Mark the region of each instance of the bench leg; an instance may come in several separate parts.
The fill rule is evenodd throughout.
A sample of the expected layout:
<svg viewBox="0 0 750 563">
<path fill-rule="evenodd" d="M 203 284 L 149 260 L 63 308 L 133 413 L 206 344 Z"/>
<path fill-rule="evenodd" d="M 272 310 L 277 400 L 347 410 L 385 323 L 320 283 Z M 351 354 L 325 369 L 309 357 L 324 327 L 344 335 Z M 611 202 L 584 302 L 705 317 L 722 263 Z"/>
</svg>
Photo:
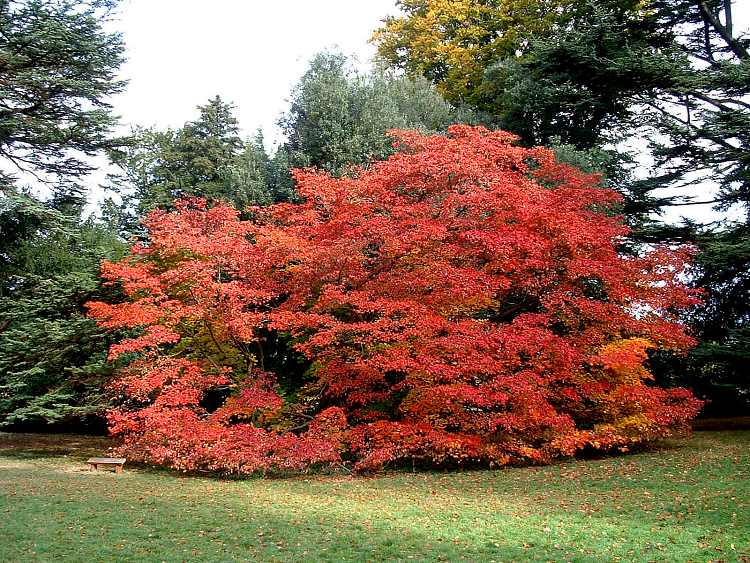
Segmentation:
<svg viewBox="0 0 750 563">
<path fill-rule="evenodd" d="M 98 471 L 98 465 L 96 464 L 91 464 L 93 471 Z"/>
<path fill-rule="evenodd" d="M 116 474 L 117 472 L 119 474 L 123 472 L 123 468 L 122 465 L 118 465 L 117 467 L 116 465 Z"/>
</svg>

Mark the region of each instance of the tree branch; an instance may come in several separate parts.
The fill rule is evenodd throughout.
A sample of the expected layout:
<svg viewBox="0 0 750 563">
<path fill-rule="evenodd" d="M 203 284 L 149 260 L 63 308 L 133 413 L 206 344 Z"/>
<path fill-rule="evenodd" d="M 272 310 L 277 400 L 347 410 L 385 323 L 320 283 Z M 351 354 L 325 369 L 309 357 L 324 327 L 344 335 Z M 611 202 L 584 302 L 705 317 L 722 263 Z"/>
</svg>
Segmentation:
<svg viewBox="0 0 750 563">
<path fill-rule="evenodd" d="M 732 6 L 731 0 L 724 0 L 723 5 L 724 3 L 725 21 L 725 27 L 729 35 L 733 36 Z"/>
<path fill-rule="evenodd" d="M 698 137 L 713 141 L 715 143 L 727 149 L 734 151 L 736 151 L 740 149 L 725 140 L 709 133 L 704 129 L 698 127 L 681 119 L 653 102 L 645 101 L 645 104 L 655 109 L 664 115 L 688 128 L 689 129 L 695 131 Z"/>
<path fill-rule="evenodd" d="M 684 92 L 679 92 L 671 90 L 667 90 L 668 93 L 677 96 L 692 96 L 714 106 L 720 110 L 726 112 L 737 111 L 741 111 L 740 109 L 731 107 L 726 104 L 736 104 L 744 108 L 750 109 L 750 104 L 741 100 L 728 99 L 720 100 L 709 96 L 699 91 L 693 90 L 688 90 Z"/>
<path fill-rule="evenodd" d="M 742 44 L 733 37 L 731 31 L 731 27 L 726 27 L 714 16 L 706 5 L 705 1 L 700 1 L 698 5 L 701 15 L 705 22 L 712 26 L 722 38 L 733 53 L 739 58 L 744 60 L 750 57 L 750 53 L 744 48 Z M 726 22 L 731 26 L 731 9 Z"/>
<path fill-rule="evenodd" d="M 682 206 L 703 205 L 719 203 L 726 201 L 722 197 L 717 199 L 710 200 L 704 201 L 695 201 L 675 203 L 667 203 L 666 206 L 671 207 Z"/>
</svg>

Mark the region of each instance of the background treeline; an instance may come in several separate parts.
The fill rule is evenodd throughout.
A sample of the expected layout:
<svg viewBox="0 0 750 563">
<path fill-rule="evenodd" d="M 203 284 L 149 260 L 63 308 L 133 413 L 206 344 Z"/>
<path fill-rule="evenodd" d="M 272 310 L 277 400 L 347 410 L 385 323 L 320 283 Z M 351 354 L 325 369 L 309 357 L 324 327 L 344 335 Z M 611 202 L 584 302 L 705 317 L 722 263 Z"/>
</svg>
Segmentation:
<svg viewBox="0 0 750 563">
<path fill-rule="evenodd" d="M 661 384 L 691 386 L 698 395 L 712 399 L 704 411 L 709 414 L 737 414 L 747 409 L 750 393 L 747 375 L 750 337 L 750 201 L 750 42 L 733 31 L 730 1 L 469 0 L 450 3 L 427 0 L 400 1 L 403 16 L 386 20 L 374 36 L 381 61 L 371 73 L 356 72 L 345 56 L 333 52 L 316 55 L 290 95 L 290 109 L 279 120 L 285 139 L 270 153 L 261 133 L 242 139 L 232 105 L 218 96 L 204 103 L 182 128 L 171 130 L 137 129 L 127 136 L 114 135 L 115 120 L 107 100 L 126 86 L 115 78 L 125 52 L 122 36 L 103 29 L 117 1 L 20 0 L 0 3 L 0 384 L 0 423 L 5 427 L 57 426 L 98 427 L 109 400 L 102 387 L 115 367 L 105 359 L 111 338 L 85 316 L 84 302 L 116 298 L 117 287 L 104 287 L 98 275 L 99 261 L 125 255 L 130 240 L 145 236 L 138 222 L 150 209 L 169 208 L 178 197 L 193 196 L 229 201 L 239 209 L 297 199 L 289 170 L 311 165 L 341 176 L 393 152 L 387 129 L 414 128 L 427 132 L 443 132 L 452 122 L 481 123 L 515 132 L 523 145 L 551 144 L 561 159 L 605 176 L 604 182 L 625 194 L 624 214 L 634 231 L 623 252 L 637 252 L 639 245 L 657 242 L 692 243 L 700 248 L 692 282 L 705 289 L 705 304 L 686 318 L 701 344 L 686 358 L 662 354 L 651 359 Z M 107 153 L 113 165 L 106 187 L 117 194 L 105 200 L 98 214 L 87 217 L 85 180 L 94 154 Z M 667 224 L 659 218 L 664 209 L 706 201 L 741 218 L 706 224 Z"/>
</svg>

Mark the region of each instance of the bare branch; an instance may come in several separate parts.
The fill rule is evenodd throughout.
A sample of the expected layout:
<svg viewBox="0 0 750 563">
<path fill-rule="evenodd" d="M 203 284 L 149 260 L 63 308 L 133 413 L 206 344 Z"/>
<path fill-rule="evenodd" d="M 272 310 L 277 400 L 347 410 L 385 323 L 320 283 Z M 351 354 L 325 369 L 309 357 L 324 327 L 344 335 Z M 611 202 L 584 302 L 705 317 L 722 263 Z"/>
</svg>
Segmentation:
<svg viewBox="0 0 750 563">
<path fill-rule="evenodd" d="M 727 149 L 734 151 L 738 150 L 738 148 L 722 138 L 712 134 L 707 131 L 676 116 L 653 102 L 645 101 L 643 103 L 655 109 L 665 116 L 676 122 L 695 132 L 698 137 L 713 141 L 715 143 Z"/>
<path fill-rule="evenodd" d="M 712 26 L 722 38 L 733 53 L 742 60 L 750 58 L 750 53 L 746 50 L 742 44 L 733 37 L 730 30 L 722 24 L 711 12 L 704 1 L 700 1 L 698 5 L 701 15 L 705 22 Z M 732 20 L 728 19 L 728 23 Z"/>
</svg>

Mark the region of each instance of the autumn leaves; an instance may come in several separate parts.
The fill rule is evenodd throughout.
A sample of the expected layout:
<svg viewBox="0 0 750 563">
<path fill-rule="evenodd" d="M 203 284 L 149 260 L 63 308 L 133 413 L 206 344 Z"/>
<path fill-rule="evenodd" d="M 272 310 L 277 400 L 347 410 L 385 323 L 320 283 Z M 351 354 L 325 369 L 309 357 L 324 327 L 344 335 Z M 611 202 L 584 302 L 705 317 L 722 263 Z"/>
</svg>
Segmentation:
<svg viewBox="0 0 750 563">
<path fill-rule="evenodd" d="M 123 404 L 112 416 L 112 431 L 122 437 L 128 455 L 185 469 L 203 468 L 245 473 L 345 462 L 363 470 L 401 463 L 450 466 L 542 462 L 586 448 L 617 449 L 685 429 L 701 405 L 685 390 L 660 390 L 648 384 L 647 349 L 662 347 L 682 350 L 691 344 L 674 313 L 695 302 L 695 296 L 679 282 L 688 256 L 661 247 L 641 257 L 619 255 L 617 245 L 627 230 L 608 210 L 621 199 L 615 193 L 598 187 L 596 178 L 557 163 L 549 150 L 513 147 L 511 134 L 455 125 L 447 137 L 394 132 L 403 151 L 350 177 L 338 179 L 310 170 L 296 176 L 303 202 L 247 210 L 246 221 L 232 208 L 196 200 L 183 202 L 174 213 L 154 212 L 147 221 L 150 242 L 133 257 L 105 267 L 104 276 L 122 284 L 130 300 L 116 305 L 90 304 L 90 313 L 108 328 L 140 326 L 144 333 L 116 346 L 125 370 L 117 385 Z M 277 359 L 299 357 L 296 372 Z"/>
</svg>

